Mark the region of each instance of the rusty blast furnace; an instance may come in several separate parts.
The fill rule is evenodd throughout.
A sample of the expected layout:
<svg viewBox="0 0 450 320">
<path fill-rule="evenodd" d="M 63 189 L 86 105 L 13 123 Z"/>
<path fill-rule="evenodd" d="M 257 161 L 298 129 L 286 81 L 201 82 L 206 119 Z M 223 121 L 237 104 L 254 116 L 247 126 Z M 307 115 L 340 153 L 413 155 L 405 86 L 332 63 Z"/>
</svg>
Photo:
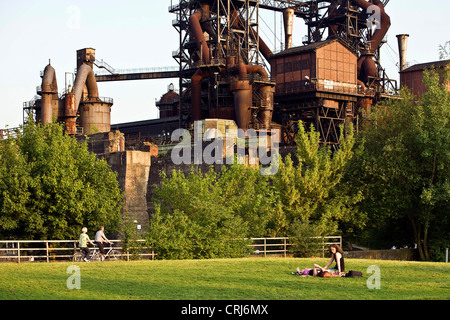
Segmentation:
<svg viewBox="0 0 450 320">
<path fill-rule="evenodd" d="M 44 125 L 55 120 L 64 123 L 66 132 L 72 135 L 79 134 L 90 134 L 100 132 L 109 132 L 111 128 L 110 113 L 113 102 L 112 98 L 100 97 L 96 79 L 93 69 L 93 64 L 95 60 L 95 49 L 91 48 L 86 48 L 77 51 L 77 66 L 75 74 L 71 74 L 71 79 L 66 78 L 65 88 L 60 95 L 58 92 L 58 88 L 55 69 L 51 66 L 50 62 L 41 73 L 42 80 L 41 85 L 36 88 L 37 94 L 42 98 L 37 98 L 31 101 L 24 103 L 24 118 L 33 117 L 36 121 L 40 121 Z"/>
<path fill-rule="evenodd" d="M 180 87 L 183 91 L 180 114 L 184 126 L 193 121 L 210 118 L 234 119 L 239 127 L 245 130 L 249 128 L 270 128 L 274 106 L 273 100 L 275 83 L 268 73 L 263 56 L 268 59 L 271 53 L 258 34 L 258 2 L 240 1 L 180 1 L 178 5 L 172 6 L 169 10 L 177 15 L 173 23 L 180 36 L 180 48 L 173 54 L 180 67 Z"/>
<path fill-rule="evenodd" d="M 160 110 L 160 119 L 149 120 L 145 130 L 136 123 L 116 125 L 122 131 L 152 138 L 179 128 L 190 128 L 194 121 L 207 119 L 232 120 L 243 130 L 281 129 L 284 145 L 295 144 L 295 135 L 300 125 L 314 125 L 324 143 L 335 145 L 339 143 L 339 124 L 352 121 L 357 129 L 362 112 L 381 99 L 394 97 L 397 92 L 397 82 L 388 78 L 380 62 L 380 49 L 391 23 L 385 10 L 388 0 L 328 0 L 301 1 L 287 0 L 181 0 L 169 7 L 169 11 L 175 15 L 172 24 L 179 36 L 179 47 L 172 55 L 178 65 L 177 71 L 122 74 L 105 63 L 95 60 L 95 48 L 78 49 L 76 77 L 69 81 L 66 76 L 65 90 L 59 96 L 54 68 L 49 64 L 41 74 L 42 82 L 37 91 L 41 97 L 24 105 L 24 112 L 45 124 L 55 119 L 64 123 L 69 134 L 86 134 L 111 131 L 110 114 L 113 99 L 99 97 L 97 82 L 167 78 L 179 78 L 179 94 L 172 87 L 156 105 Z M 284 24 L 284 48 L 274 54 L 261 36 L 260 22 L 263 11 L 281 12 Z M 296 34 L 293 27 L 295 18 L 303 19 L 307 27 L 307 34 L 303 37 L 301 46 L 293 46 Z M 93 65 L 107 70 L 109 74 L 94 74 Z"/>
<path fill-rule="evenodd" d="M 180 45 L 173 55 L 179 66 L 179 77 L 180 95 L 179 108 L 180 126 L 187 127 L 194 121 L 209 118 L 234 119 L 240 129 L 259 129 L 282 128 L 284 144 L 293 144 L 298 125 L 308 125 L 312 123 L 321 134 L 324 143 L 339 144 L 339 124 L 347 121 L 356 123 L 362 109 L 367 109 L 379 100 L 396 94 L 396 82 L 388 79 L 380 63 L 380 48 L 390 24 L 390 19 L 384 9 L 388 1 L 342 0 L 327 1 L 223 0 L 182 0 L 168 9 L 176 15 L 173 25 L 179 33 Z M 259 24 L 261 9 L 283 12 L 285 39 L 285 49 L 275 54 L 268 47 L 260 35 Z M 304 19 L 309 33 L 303 38 L 303 46 L 292 47 L 294 34 L 293 21 L 295 17 Z"/>
</svg>

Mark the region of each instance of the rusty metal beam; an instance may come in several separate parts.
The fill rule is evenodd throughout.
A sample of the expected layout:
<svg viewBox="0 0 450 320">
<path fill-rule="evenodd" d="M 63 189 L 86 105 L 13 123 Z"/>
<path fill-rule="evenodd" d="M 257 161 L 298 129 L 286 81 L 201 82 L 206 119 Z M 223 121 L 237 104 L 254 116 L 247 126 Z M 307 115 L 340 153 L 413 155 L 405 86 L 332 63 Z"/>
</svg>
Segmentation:
<svg viewBox="0 0 450 320">
<path fill-rule="evenodd" d="M 161 71 L 159 72 L 151 72 L 131 73 L 115 74 L 95 75 L 96 81 L 99 82 L 116 81 L 137 80 L 156 79 L 179 78 L 179 71 Z"/>
</svg>

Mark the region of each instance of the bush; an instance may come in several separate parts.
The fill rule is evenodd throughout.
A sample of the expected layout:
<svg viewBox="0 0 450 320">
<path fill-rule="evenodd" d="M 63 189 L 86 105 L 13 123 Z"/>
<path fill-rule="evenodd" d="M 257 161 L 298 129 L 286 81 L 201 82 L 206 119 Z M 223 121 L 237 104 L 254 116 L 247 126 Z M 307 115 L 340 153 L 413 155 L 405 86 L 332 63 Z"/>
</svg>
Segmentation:
<svg viewBox="0 0 450 320">
<path fill-rule="evenodd" d="M 152 216 L 147 233 L 147 237 L 148 245 L 153 247 L 158 259 L 190 259 L 213 258 L 224 258 L 241 257 L 249 253 L 248 240 L 239 240 L 243 230 L 239 219 L 228 219 L 225 217 L 217 215 L 218 219 L 198 219 L 189 218 L 187 214 L 181 210 L 176 209 L 171 213 L 166 214 L 162 213 L 159 206 L 156 206 L 154 215 Z"/>
</svg>

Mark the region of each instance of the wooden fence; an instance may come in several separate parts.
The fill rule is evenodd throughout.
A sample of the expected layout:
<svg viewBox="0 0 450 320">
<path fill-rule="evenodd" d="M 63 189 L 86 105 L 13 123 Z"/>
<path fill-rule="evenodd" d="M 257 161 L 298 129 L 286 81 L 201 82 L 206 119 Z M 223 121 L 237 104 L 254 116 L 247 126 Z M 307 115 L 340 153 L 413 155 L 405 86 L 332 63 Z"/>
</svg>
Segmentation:
<svg viewBox="0 0 450 320">
<path fill-rule="evenodd" d="M 273 237 L 271 238 L 251 238 L 253 242 L 250 246 L 254 247 L 253 248 L 253 255 L 266 257 L 268 255 L 281 255 L 285 258 L 288 254 L 292 253 L 290 249 L 293 245 L 291 238 L 287 237 Z M 328 236 L 324 237 L 312 237 L 315 239 L 322 239 L 321 243 L 318 244 L 321 246 L 322 257 L 324 257 L 326 252 L 331 244 L 337 244 L 342 247 L 342 236 Z"/>
<path fill-rule="evenodd" d="M 78 240 L 4 240 L 0 242 L 0 262 L 42 262 L 65 261 L 71 261 L 72 257 L 77 250 Z M 290 247 L 293 245 L 288 237 L 279 237 L 275 238 L 250 238 L 254 242 L 248 246 L 254 247 L 251 256 L 260 256 L 267 257 L 268 255 L 285 257 L 291 253 Z M 145 258 L 153 260 L 156 254 L 151 247 L 147 247 L 144 240 L 135 240 L 131 241 L 130 245 L 124 252 L 122 240 L 112 240 L 114 249 L 120 253 L 123 260 L 129 261 L 129 260 Z M 322 248 L 323 256 L 329 245 L 335 243 L 342 246 L 342 236 L 329 236 L 327 237 L 321 237 L 322 241 Z M 91 245 L 91 252 L 93 250 Z"/>
<path fill-rule="evenodd" d="M 8 241 L 0 241 L 0 262 L 36 262 L 67 261 L 71 261 L 73 256 L 78 249 L 78 240 L 10 240 Z M 128 261 L 137 257 L 154 259 L 155 254 L 152 249 L 145 246 L 145 240 L 134 240 L 131 245 L 124 252 L 121 240 L 110 240 L 113 244 L 113 248 L 120 253 L 121 258 Z M 110 245 L 105 245 L 105 251 L 108 251 Z M 91 255 L 93 251 L 92 246 L 90 246 Z"/>
</svg>

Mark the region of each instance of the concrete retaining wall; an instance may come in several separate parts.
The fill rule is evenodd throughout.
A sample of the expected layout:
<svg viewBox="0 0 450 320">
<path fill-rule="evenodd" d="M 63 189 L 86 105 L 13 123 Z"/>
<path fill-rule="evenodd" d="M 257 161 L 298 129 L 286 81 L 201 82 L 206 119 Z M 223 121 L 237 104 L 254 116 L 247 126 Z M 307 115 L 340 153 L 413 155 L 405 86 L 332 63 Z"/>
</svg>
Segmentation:
<svg viewBox="0 0 450 320">
<path fill-rule="evenodd" d="M 418 260 L 418 255 L 416 249 L 397 249 L 393 250 L 375 250 L 353 251 L 346 251 L 344 255 L 345 258 L 366 259 L 392 260 L 413 261 Z"/>
</svg>

